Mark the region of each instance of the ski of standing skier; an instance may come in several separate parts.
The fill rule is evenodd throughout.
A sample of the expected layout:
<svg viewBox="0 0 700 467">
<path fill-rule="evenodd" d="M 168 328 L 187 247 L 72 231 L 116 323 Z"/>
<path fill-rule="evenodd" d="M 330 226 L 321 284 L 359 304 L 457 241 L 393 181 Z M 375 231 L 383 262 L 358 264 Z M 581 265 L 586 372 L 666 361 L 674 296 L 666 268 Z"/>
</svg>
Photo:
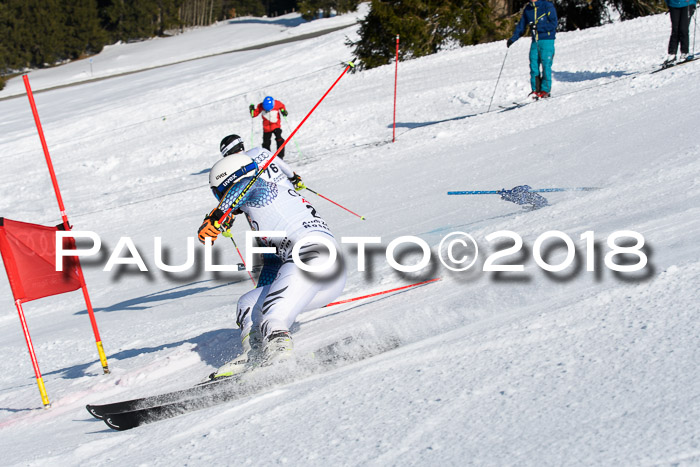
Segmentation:
<svg viewBox="0 0 700 467">
<path fill-rule="evenodd" d="M 293 260 L 292 252 L 298 243 L 304 242 L 298 249 L 299 258 L 309 267 L 318 267 L 329 262 L 330 249 L 326 243 L 339 252 L 339 247 L 329 227 L 313 206 L 288 183 L 276 183 L 261 176 L 242 197 L 237 208 L 230 216 L 245 214 L 252 228 L 261 231 L 285 231 L 285 237 L 261 237 L 264 246 L 273 248 L 280 264 L 274 279 L 268 284 L 254 289 L 241 296 L 237 303 L 236 321 L 241 330 L 242 353 L 213 373 L 210 379 L 237 374 L 257 365 L 268 365 L 291 359 L 294 355 L 290 329 L 299 313 L 327 305 L 342 293 L 346 276 L 342 262 L 335 261 L 331 268 L 312 275 L 298 267 Z M 210 188 L 221 204 L 206 216 L 199 230 L 198 237 L 203 244 L 209 237 L 213 242 L 227 225 L 231 225 L 232 219 L 225 219 L 221 225 L 219 220 L 241 194 L 258 169 L 258 165 L 243 149 L 241 140 L 240 151 L 226 155 L 212 167 L 209 177 Z"/>
<path fill-rule="evenodd" d="M 513 36 L 506 41 L 508 48 L 524 34 L 528 25 L 531 29 L 532 40 L 529 54 L 530 64 L 531 90 L 530 96 L 536 99 L 550 97 L 552 81 L 551 69 L 555 52 L 555 38 L 558 21 L 556 10 L 551 2 L 544 0 L 530 0 L 524 8 L 521 18 L 516 26 Z"/>
</svg>

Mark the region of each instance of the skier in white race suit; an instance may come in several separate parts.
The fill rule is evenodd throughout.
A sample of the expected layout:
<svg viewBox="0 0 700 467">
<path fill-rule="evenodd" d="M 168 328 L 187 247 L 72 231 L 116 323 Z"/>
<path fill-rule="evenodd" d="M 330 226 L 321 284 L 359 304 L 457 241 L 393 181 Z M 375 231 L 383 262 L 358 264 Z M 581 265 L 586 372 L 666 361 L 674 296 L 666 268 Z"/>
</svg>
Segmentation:
<svg viewBox="0 0 700 467">
<path fill-rule="evenodd" d="M 200 228 L 198 237 L 203 244 L 208 237 L 213 242 L 222 231 L 231 225 L 233 216 L 244 213 L 254 231 L 284 231 L 286 235 L 278 237 L 261 237 L 261 243 L 267 247 L 274 247 L 280 266 L 270 283 L 254 289 L 241 296 L 237 304 L 237 323 L 240 328 L 243 353 L 210 375 L 210 379 L 237 374 L 253 366 L 270 364 L 293 357 L 293 347 L 290 329 L 299 313 L 325 306 L 342 294 L 346 278 L 344 266 L 338 257 L 332 264 L 330 254 L 341 251 L 332 232 L 313 206 L 294 189 L 293 185 L 301 185 L 301 179 L 282 161 L 275 160 L 243 196 L 238 206 L 221 225 L 218 221 L 239 196 L 261 166 L 253 159 L 270 160 L 259 147 L 244 153 L 242 140 L 235 135 L 222 139 L 221 147 L 223 158 L 212 167 L 209 177 L 210 188 L 221 204 L 206 216 Z M 293 262 L 292 251 L 298 243 L 298 258 L 309 268 L 320 268 L 327 265 L 322 271 L 310 273 L 301 269 Z M 284 174 L 283 179 L 271 169 L 274 163 Z"/>
</svg>

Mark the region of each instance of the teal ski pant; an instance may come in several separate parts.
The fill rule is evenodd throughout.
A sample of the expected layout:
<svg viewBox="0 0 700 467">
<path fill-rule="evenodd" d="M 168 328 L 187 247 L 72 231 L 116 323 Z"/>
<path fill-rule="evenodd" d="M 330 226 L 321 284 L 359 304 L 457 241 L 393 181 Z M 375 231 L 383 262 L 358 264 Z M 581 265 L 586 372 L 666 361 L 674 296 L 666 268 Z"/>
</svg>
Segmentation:
<svg viewBox="0 0 700 467">
<path fill-rule="evenodd" d="M 555 52 L 554 39 L 532 41 L 529 56 L 530 61 L 531 89 L 537 91 L 537 77 L 541 76 L 541 91 L 550 93 L 552 84 L 551 75 L 551 68 Z"/>
</svg>

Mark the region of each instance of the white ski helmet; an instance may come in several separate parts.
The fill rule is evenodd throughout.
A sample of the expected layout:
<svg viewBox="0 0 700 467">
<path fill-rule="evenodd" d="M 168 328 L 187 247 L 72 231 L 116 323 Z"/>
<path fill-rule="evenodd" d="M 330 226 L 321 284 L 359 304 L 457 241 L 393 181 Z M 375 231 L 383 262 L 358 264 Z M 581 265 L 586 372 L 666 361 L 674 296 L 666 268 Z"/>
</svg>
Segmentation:
<svg viewBox="0 0 700 467">
<path fill-rule="evenodd" d="M 218 201 L 233 184 L 243 178 L 252 176 L 257 172 L 258 166 L 250 157 L 242 153 L 230 155 L 218 161 L 211 169 L 209 175 L 209 185 Z"/>
</svg>

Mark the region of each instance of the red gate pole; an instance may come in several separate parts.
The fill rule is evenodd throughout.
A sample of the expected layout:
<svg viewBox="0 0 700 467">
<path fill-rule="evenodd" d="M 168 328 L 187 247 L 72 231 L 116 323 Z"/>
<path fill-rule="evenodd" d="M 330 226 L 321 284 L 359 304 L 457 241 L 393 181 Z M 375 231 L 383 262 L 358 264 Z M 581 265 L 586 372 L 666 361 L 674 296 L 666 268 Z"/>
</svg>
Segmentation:
<svg viewBox="0 0 700 467">
<path fill-rule="evenodd" d="M 44 408 L 49 408 L 51 405 L 47 395 L 43 379 L 38 364 L 31 339 L 23 310 L 21 304 L 21 300 L 17 299 L 15 301 L 24 335 L 28 348 L 33 367 Z"/>
<path fill-rule="evenodd" d="M 43 150 L 51 178 L 64 226 L 65 230 L 69 231 L 70 227 L 55 173 L 45 138 L 32 92 L 27 75 L 23 75 L 23 79 Z M 96 342 L 97 347 L 100 360 L 104 373 L 109 373 L 109 369 L 103 347 L 87 288 L 82 269 L 80 265 L 79 258 L 76 257 L 76 271 L 82 290 Z"/>
<path fill-rule="evenodd" d="M 396 37 L 396 48 L 395 71 L 395 76 L 394 95 L 393 118 L 393 129 L 392 142 L 395 142 L 396 115 L 397 88 L 398 65 L 399 59 L 399 34 Z"/>
</svg>

